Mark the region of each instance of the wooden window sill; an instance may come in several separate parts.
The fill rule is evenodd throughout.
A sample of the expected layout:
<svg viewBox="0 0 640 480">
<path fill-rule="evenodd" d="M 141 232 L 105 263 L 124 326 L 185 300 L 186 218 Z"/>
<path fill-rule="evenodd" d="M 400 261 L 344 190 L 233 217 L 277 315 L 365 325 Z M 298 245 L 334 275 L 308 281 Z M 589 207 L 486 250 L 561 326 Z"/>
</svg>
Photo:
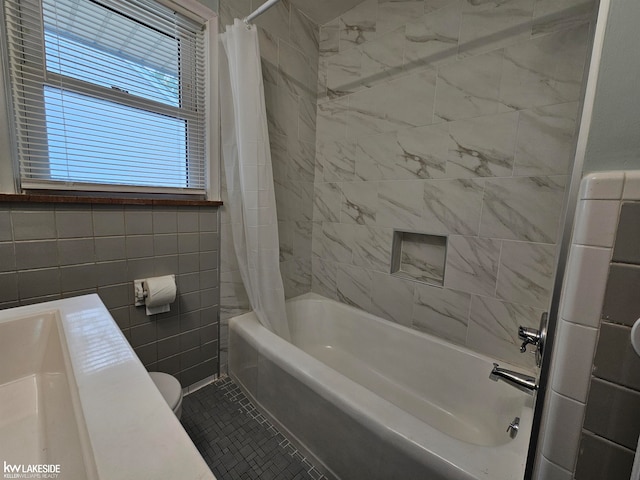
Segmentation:
<svg viewBox="0 0 640 480">
<path fill-rule="evenodd" d="M 0 194 L 0 202 L 33 203 L 85 204 L 131 205 L 184 206 L 223 206 L 223 201 L 198 200 L 186 199 L 138 198 L 106 197 L 63 195 L 31 194 Z"/>
</svg>

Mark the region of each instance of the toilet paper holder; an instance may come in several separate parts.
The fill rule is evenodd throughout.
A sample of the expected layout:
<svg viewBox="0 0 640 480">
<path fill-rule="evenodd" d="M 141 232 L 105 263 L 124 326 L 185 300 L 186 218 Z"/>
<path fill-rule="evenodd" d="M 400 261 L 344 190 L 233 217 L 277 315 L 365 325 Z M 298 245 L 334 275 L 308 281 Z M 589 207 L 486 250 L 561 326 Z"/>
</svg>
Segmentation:
<svg viewBox="0 0 640 480">
<path fill-rule="evenodd" d="M 148 295 L 144 288 L 144 283 L 146 279 L 138 279 L 134 281 L 134 292 L 135 306 L 145 306 L 145 299 Z"/>
<path fill-rule="evenodd" d="M 150 279 L 135 279 L 134 282 L 134 301 L 135 306 L 142 306 L 146 305 L 147 297 L 148 299 L 149 293 L 148 288 L 146 284 Z M 172 277 L 172 281 L 175 282 L 175 278 L 174 274 L 169 276 Z"/>
</svg>

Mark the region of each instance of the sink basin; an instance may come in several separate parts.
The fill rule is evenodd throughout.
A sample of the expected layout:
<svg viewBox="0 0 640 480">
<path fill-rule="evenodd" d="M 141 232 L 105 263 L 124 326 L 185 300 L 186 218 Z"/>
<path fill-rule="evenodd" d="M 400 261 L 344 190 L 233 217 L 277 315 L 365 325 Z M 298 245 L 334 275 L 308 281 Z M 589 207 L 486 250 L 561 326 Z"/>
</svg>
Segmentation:
<svg viewBox="0 0 640 480">
<path fill-rule="evenodd" d="M 70 478 L 95 478 L 92 454 L 81 439 L 86 438 L 86 428 L 81 411 L 78 407 L 78 397 L 71 370 L 68 352 L 61 328 L 61 319 L 58 311 L 48 311 L 22 318 L 10 319 L 0 323 L 0 452 L 7 463 L 18 466 L 39 465 L 64 465 L 64 474 Z"/>
<path fill-rule="evenodd" d="M 0 311 L 0 454 L 5 473 L 40 475 L 44 478 L 63 478 L 67 480 L 129 480 L 145 478 L 216 480 L 211 472 L 100 299 L 95 294 Z"/>
</svg>

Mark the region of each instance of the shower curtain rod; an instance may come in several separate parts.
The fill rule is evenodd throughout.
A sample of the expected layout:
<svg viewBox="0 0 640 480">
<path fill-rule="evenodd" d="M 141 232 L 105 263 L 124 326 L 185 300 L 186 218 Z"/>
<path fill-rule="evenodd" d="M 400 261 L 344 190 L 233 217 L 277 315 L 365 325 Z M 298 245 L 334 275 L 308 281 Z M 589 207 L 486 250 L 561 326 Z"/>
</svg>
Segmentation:
<svg viewBox="0 0 640 480">
<path fill-rule="evenodd" d="M 258 17 L 264 13 L 280 1 L 281 0 L 269 0 L 259 7 L 252 13 L 245 18 L 244 21 L 247 25 L 248 24 Z"/>
</svg>

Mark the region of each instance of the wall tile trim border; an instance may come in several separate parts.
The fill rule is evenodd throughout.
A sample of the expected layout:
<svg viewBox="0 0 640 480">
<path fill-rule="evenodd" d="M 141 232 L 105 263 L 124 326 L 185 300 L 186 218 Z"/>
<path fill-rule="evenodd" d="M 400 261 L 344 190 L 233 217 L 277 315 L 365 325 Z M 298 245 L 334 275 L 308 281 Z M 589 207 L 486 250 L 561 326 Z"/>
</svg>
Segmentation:
<svg viewBox="0 0 640 480">
<path fill-rule="evenodd" d="M 539 459 L 536 478 L 544 479 L 546 472 L 553 471 L 554 477 L 570 479 L 575 475 L 577 452 L 567 452 L 559 458 L 550 459 L 548 455 L 559 440 L 554 434 L 552 423 L 562 413 L 558 409 L 558 402 L 551 401 L 559 395 L 571 397 L 575 415 L 584 416 L 588 395 L 592 364 L 596 348 L 596 339 L 599 334 L 604 288 L 607 282 L 622 201 L 640 201 L 640 171 L 613 171 L 592 173 L 583 178 L 574 222 L 573 235 L 569 263 L 564 281 L 560 312 L 561 316 L 559 332 L 553 354 L 553 368 L 550 381 L 551 390 L 546 400 L 545 423 L 547 427 L 543 433 L 541 455 Z M 581 435 L 582 421 L 570 432 L 564 432 L 564 435 Z M 580 333 L 584 341 L 576 341 L 571 331 Z M 589 305 L 588 311 L 584 309 L 584 305 Z M 610 218 L 602 218 L 605 214 Z"/>
</svg>

